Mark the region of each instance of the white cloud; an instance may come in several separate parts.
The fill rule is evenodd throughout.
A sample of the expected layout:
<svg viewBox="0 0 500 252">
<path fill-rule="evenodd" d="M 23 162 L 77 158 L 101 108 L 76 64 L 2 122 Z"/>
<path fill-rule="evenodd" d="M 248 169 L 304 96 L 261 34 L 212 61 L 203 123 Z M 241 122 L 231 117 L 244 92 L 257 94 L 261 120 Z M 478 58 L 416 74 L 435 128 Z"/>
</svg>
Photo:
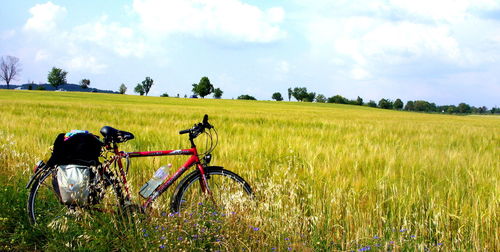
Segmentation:
<svg viewBox="0 0 500 252">
<path fill-rule="evenodd" d="M 62 18 L 66 13 L 66 8 L 56 5 L 49 1 L 44 4 L 38 4 L 33 7 L 29 10 L 32 16 L 28 19 L 24 26 L 24 30 L 39 32 L 45 32 L 53 30 L 57 26 L 56 20 Z"/>
<path fill-rule="evenodd" d="M 438 0 L 440 1 L 432 0 L 421 0 L 417 1 L 411 0 L 390 0 L 388 4 L 397 11 L 405 12 L 406 15 L 411 15 L 422 18 L 429 19 L 436 22 L 448 22 L 450 23 L 463 21 L 466 18 L 471 16 L 470 11 L 476 9 L 488 9 L 497 8 L 499 5 L 498 1 L 492 0 Z"/>
<path fill-rule="evenodd" d="M 94 74 L 99 74 L 103 72 L 108 66 L 104 64 L 98 62 L 98 61 L 95 57 L 91 56 L 75 56 L 68 61 L 63 64 L 68 67 L 69 70 L 87 72 Z"/>
<path fill-rule="evenodd" d="M 276 69 L 278 73 L 285 74 L 287 74 L 290 70 L 290 65 L 287 61 L 283 60 L 279 62 L 278 61 Z"/>
<path fill-rule="evenodd" d="M 262 43 L 275 41 L 285 37 L 287 33 L 281 29 L 279 25 L 284 19 L 285 13 L 283 9 L 279 7 L 271 8 L 264 10 L 252 5 L 236 0 L 135 0 L 133 4 L 133 8 L 139 15 L 141 19 L 143 28 L 153 34 L 158 34 L 165 35 L 178 33 L 189 34 L 198 37 L 205 37 L 216 38 L 236 42 L 258 42 Z"/>
<path fill-rule="evenodd" d="M 48 59 L 50 55 L 49 54 L 46 50 L 38 50 L 36 53 L 35 57 L 35 61 L 37 62 L 42 61 L 44 61 Z"/>
<path fill-rule="evenodd" d="M 478 14 L 482 11 L 488 11 L 500 8 L 500 1 L 484 0 L 473 1 L 467 0 L 445 0 L 441 1 L 425 0 L 419 1 L 401 0 L 369 1 L 353 2 L 347 1 L 333 2 L 323 1 L 315 2 L 295 0 L 309 10 L 308 17 L 316 13 L 315 18 L 308 18 L 305 22 L 304 34 L 311 44 L 311 51 L 313 56 L 322 60 L 326 58 L 331 63 L 337 67 L 346 77 L 357 80 L 375 77 L 381 78 L 380 73 L 388 74 L 388 67 L 396 71 L 399 66 L 414 66 L 421 69 L 421 62 L 427 62 L 436 66 L 459 69 L 466 67 L 476 67 L 480 64 L 498 62 L 500 57 L 493 56 L 500 46 L 497 42 L 499 31 L 499 21 L 482 19 Z M 428 71 L 436 71 L 429 66 Z"/>
<path fill-rule="evenodd" d="M 110 50 L 123 57 L 133 56 L 138 57 L 142 57 L 146 51 L 147 47 L 142 39 L 137 37 L 136 32 L 131 28 L 123 26 L 115 22 L 108 22 L 106 16 L 102 16 L 99 21 L 84 24 L 74 28 L 71 33 L 71 39 L 75 41 L 86 42 L 90 42 L 100 47 Z"/>
</svg>

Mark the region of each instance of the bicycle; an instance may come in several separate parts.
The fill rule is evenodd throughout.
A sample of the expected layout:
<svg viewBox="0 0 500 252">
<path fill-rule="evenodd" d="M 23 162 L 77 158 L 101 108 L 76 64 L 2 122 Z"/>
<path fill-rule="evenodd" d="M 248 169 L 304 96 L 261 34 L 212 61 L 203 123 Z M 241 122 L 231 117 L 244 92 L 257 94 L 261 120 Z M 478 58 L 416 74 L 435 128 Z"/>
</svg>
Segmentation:
<svg viewBox="0 0 500 252">
<path fill-rule="evenodd" d="M 108 126 L 103 127 L 100 131 L 103 136 L 103 150 L 101 156 L 104 160 L 96 169 L 97 182 L 92 188 L 92 202 L 87 206 L 69 206 L 61 204 L 51 183 L 49 178 L 55 179 L 57 167 L 47 165 L 41 161 L 35 166 L 35 173 L 27 184 L 26 189 L 31 187 L 27 205 L 29 219 L 31 224 L 43 223 L 47 224 L 56 219 L 60 218 L 77 209 L 95 209 L 102 212 L 99 208 L 93 208 L 101 203 L 108 188 L 112 187 L 118 202 L 118 209 L 125 209 L 131 206 L 137 206 L 141 212 L 146 212 L 154 201 L 160 196 L 191 167 L 196 167 L 196 169 L 184 177 L 178 184 L 172 196 L 170 203 L 170 209 L 173 213 L 208 205 L 213 208 L 229 211 L 233 208 L 241 207 L 240 203 L 253 198 L 253 192 L 251 186 L 239 175 L 220 166 L 210 166 L 213 151 L 217 145 L 218 139 L 217 131 L 208 121 L 208 115 L 205 115 L 201 123 L 195 124 L 192 128 L 180 131 L 179 134 L 188 134 L 191 148 L 187 149 L 175 150 L 124 152 L 119 150 L 118 144 L 134 139 L 134 135 L 129 132 L 118 130 Z M 174 155 L 185 155 L 189 156 L 188 160 L 175 172 L 169 175 L 140 206 L 132 203 L 127 180 L 127 175 L 130 165 L 130 158 L 161 156 L 172 156 Z M 203 134 L 207 134 L 210 143 L 207 152 L 199 154 L 194 139 Z M 194 185 L 198 180 L 201 190 L 197 190 Z M 122 160 L 126 160 L 125 166 Z"/>
</svg>

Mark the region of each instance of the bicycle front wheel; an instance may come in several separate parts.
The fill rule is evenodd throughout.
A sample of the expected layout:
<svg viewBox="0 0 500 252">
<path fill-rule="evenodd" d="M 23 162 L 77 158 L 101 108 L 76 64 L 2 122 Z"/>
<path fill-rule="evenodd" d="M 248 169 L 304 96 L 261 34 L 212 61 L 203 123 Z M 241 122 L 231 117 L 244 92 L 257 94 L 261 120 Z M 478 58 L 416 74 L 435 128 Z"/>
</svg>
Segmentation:
<svg viewBox="0 0 500 252">
<path fill-rule="evenodd" d="M 201 187 L 201 173 L 197 170 L 191 173 L 182 180 L 177 187 L 172 197 L 171 206 L 172 212 L 189 211 L 195 211 L 201 208 L 216 211 L 229 213 L 238 211 L 248 207 L 253 198 L 253 191 L 249 184 L 241 177 L 237 174 L 219 167 L 205 167 L 205 176 L 210 193 L 203 193 Z"/>
</svg>

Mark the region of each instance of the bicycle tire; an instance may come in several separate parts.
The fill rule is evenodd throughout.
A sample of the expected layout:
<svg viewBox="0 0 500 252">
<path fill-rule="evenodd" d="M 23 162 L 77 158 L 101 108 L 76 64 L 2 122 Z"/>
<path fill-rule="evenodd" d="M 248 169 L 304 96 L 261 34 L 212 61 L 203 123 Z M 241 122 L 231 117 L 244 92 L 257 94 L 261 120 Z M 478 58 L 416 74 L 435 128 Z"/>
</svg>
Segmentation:
<svg viewBox="0 0 500 252">
<path fill-rule="evenodd" d="M 87 207 L 70 207 L 65 205 L 60 202 L 52 183 L 52 178 L 56 171 L 55 169 L 51 169 L 42 174 L 32 183 L 27 204 L 27 210 L 30 224 L 33 225 L 39 224 L 44 226 L 54 222 L 54 220 L 76 214 L 75 208 L 83 209 Z M 115 179 L 108 174 L 100 179 L 104 182 L 113 187 L 114 195 L 118 202 L 119 210 L 124 207 L 125 200 L 121 191 L 121 187 Z M 102 202 L 105 199 L 101 199 Z"/>
<path fill-rule="evenodd" d="M 212 205 L 212 209 L 223 210 L 227 212 L 234 212 L 238 208 L 244 206 L 246 201 L 253 200 L 253 191 L 250 185 L 242 177 L 235 173 L 218 166 L 205 167 L 205 174 L 209 188 L 212 193 L 210 196 L 204 195 L 201 190 L 201 186 L 194 186 L 195 181 L 201 181 L 201 173 L 196 170 L 187 175 L 179 184 L 173 194 L 171 202 L 171 211 L 174 212 L 186 211 L 190 209 L 202 207 L 207 208 L 207 205 Z"/>
<path fill-rule="evenodd" d="M 29 220 L 32 225 L 44 223 L 44 224 L 48 224 L 54 219 L 63 214 L 68 208 L 64 205 L 60 203 L 55 191 L 53 188 L 51 178 L 55 171 L 53 170 L 48 170 L 38 177 L 32 184 L 27 204 L 27 208 Z"/>
</svg>

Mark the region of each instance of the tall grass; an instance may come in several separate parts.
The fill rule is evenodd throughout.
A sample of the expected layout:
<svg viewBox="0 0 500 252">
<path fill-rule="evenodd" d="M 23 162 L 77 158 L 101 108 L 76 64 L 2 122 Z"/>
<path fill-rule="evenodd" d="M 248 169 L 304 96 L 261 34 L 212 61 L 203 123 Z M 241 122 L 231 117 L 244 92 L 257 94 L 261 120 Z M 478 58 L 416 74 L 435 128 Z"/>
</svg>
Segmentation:
<svg viewBox="0 0 500 252">
<path fill-rule="evenodd" d="M 0 181 L 2 185 L 0 218 L 2 249 L 22 249 L 29 248 L 56 249 L 62 246 L 75 248 L 127 249 L 163 248 L 197 250 L 332 250 L 404 249 L 487 250 L 500 250 L 499 196 L 500 152 L 500 118 L 420 114 L 381 110 L 357 106 L 302 103 L 142 97 L 119 95 L 32 91 L 0 91 Z M 121 145 L 124 151 L 173 149 L 190 146 L 185 136 L 179 136 L 177 132 L 199 121 L 205 113 L 210 115 L 210 120 L 219 130 L 219 142 L 212 163 L 223 166 L 241 175 L 255 188 L 258 204 L 243 213 L 229 215 L 215 214 L 158 214 L 148 218 L 140 217 L 125 220 L 111 214 L 96 214 L 89 217 L 92 221 L 71 221 L 67 230 L 38 230 L 28 227 L 24 210 L 27 193 L 22 187 L 31 174 L 32 165 L 44 155 L 58 133 L 76 129 L 84 129 L 97 133 L 102 126 L 108 125 L 135 133 L 136 139 Z M 132 191 L 136 192 L 160 165 L 172 161 L 176 167 L 181 164 L 182 158 L 145 158 L 133 160 L 130 174 Z M 163 208 L 162 200 L 154 206 L 161 212 Z M 134 200 L 141 198 L 134 192 Z"/>
</svg>

